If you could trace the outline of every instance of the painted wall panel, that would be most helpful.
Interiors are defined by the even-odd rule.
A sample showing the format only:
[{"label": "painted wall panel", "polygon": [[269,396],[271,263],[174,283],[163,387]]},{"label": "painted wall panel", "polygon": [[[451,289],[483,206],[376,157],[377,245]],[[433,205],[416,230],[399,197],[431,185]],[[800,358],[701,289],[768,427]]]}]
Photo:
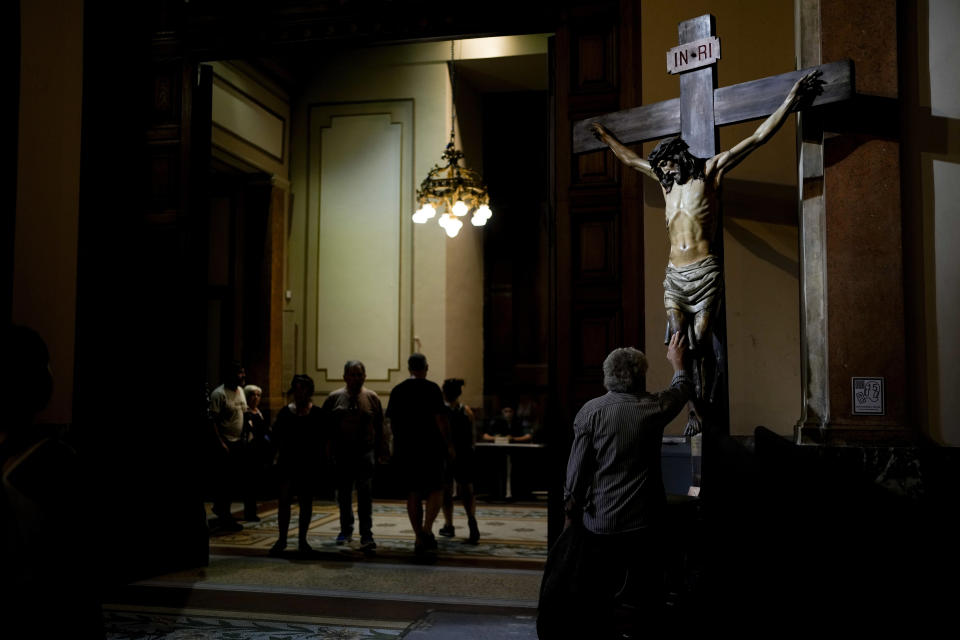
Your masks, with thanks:
[{"label": "painted wall panel", "polygon": [[960,395],[955,392],[960,376],[960,333],[957,329],[960,324],[960,254],[956,249],[960,234],[956,203],[960,200],[960,163],[933,160],[934,189],[934,215],[936,321],[938,344],[936,351],[940,388],[938,409],[944,443],[953,446],[960,446],[960,433],[952,417],[960,415]]},{"label": "painted wall panel", "polygon": [[213,88],[213,102],[212,117],[215,124],[242,138],[281,161],[284,153],[284,120],[255,102],[221,79],[215,77]]},{"label": "painted wall panel", "polygon": [[929,0],[929,29],[930,39],[929,43],[931,115],[952,118],[960,118],[960,85],[957,81],[957,69],[960,64],[960,50],[957,46],[956,31],[960,21],[960,3],[955,0]]},{"label": "painted wall panel", "polygon": [[369,386],[381,393],[407,376],[405,359],[411,338],[412,307],[411,226],[409,211],[413,188],[413,104],[411,100],[312,104],[308,108],[306,210],[307,216],[306,311],[302,333],[306,362],[297,370],[314,376],[319,395],[343,386],[342,367],[347,360],[358,359],[365,363]]},{"label": "painted wall panel", "polygon": [[317,267],[317,369],[327,369],[329,378],[349,359],[364,361],[369,378],[387,379],[390,370],[399,368],[400,245],[401,217],[405,211],[401,206],[402,124],[392,123],[389,113],[333,117],[329,127],[323,129],[319,143],[320,169],[319,253]]}]

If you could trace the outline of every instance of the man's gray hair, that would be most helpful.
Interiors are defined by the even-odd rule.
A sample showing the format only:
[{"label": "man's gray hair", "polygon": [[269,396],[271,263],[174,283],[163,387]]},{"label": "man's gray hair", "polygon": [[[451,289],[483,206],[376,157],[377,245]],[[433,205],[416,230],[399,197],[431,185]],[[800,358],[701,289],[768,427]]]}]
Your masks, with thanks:
[{"label": "man's gray hair", "polygon": [[614,349],[603,362],[604,386],[609,391],[630,393],[644,390],[646,372],[648,368],[647,358],[642,352],[632,347]]}]

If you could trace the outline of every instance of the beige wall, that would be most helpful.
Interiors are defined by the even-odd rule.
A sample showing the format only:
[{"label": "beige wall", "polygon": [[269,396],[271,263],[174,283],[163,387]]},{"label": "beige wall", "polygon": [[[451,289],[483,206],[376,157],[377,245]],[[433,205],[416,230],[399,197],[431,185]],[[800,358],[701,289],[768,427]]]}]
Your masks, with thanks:
[{"label": "beige wall", "polygon": [[[799,330],[799,297],[796,200],[795,122],[793,116],[768,144],[756,151],[727,177],[724,198],[725,231],[724,236],[730,391],[731,434],[750,435],[759,424],[785,435],[791,435],[801,409]],[[644,105],[679,96],[679,80],[665,72],[665,52],[677,44],[677,25],[681,21],[708,13],[715,15],[724,58],[718,64],[720,87],[794,70],[794,18],[792,2],[695,0],[681,4],[642,3],[642,92]],[[668,255],[662,195],[655,181],[644,180],[644,233],[645,307],[647,311],[646,346],[650,356],[649,388],[661,388],[669,383],[670,369],[662,356],[665,325],[662,294],[663,271]],[[722,128],[719,148],[728,149],[759,126],[758,121]],[[684,413],[669,428],[667,433],[678,433],[685,421]],[[643,151],[647,155],[655,143],[644,144]]]},{"label": "beige wall", "polygon": [[918,372],[921,380],[925,375],[926,384],[920,391],[918,416],[934,440],[952,446],[960,446],[960,425],[955,418],[960,412],[960,328],[960,262],[956,248],[960,240],[960,143],[960,78],[957,73],[960,57],[956,48],[955,26],[960,22],[960,5],[953,0],[925,0],[918,3],[917,68],[911,71],[918,79],[917,93],[906,97],[913,108],[907,145],[909,164],[904,171],[920,174],[920,184],[906,190],[905,212],[920,215],[920,249],[915,270],[906,271],[922,277],[922,282],[907,281],[908,297],[922,287],[922,309],[908,309],[908,313],[920,313],[925,317],[921,327],[924,340],[913,348],[925,350],[925,371]]},{"label": "beige wall", "polygon": [[213,70],[212,121],[211,144],[214,155],[244,171],[259,170],[286,181],[289,174],[290,100],[286,92],[241,61],[211,62]]},{"label": "beige wall", "polygon": [[41,422],[64,424],[72,422],[72,400],[75,339],[76,282],[82,79],[83,0],[35,0],[21,3],[21,37],[22,43],[20,80],[18,173],[15,233],[12,320],[36,329],[49,345],[54,381],[53,396],[50,405],[38,418]]},{"label": "beige wall", "polygon": [[[471,407],[483,407],[483,336],[484,268],[483,264],[484,228],[475,228],[465,218],[463,227],[457,237],[446,240],[447,277],[445,305],[447,310],[445,331],[447,342],[444,377],[460,378],[466,380],[461,401]],[[480,96],[462,81],[456,87],[457,114],[456,123],[457,145],[464,153],[463,165],[482,173],[482,137]],[[516,38],[489,38],[476,41],[461,41],[463,46],[456,49],[457,59],[463,59],[473,51],[473,55],[484,55],[493,49],[511,52],[517,47]]]},{"label": "beige wall", "polygon": [[[307,270],[312,261],[305,235],[316,212],[309,210],[305,196],[307,151],[305,129],[309,104],[412,99],[414,107],[414,152],[411,194],[433,165],[439,162],[450,131],[450,90],[446,62],[450,56],[449,42],[442,42],[367,49],[345,52],[317,61],[315,74],[304,96],[296,101],[294,111],[291,178],[294,203],[290,228],[288,283],[293,296],[288,306],[295,319],[293,330],[299,337],[296,368],[301,372],[309,363],[303,338],[306,327]],[[418,348],[428,357],[431,379],[439,381],[448,375],[482,381],[482,245],[477,230],[466,224],[457,239],[450,241],[434,220],[424,225],[407,225],[412,231],[412,328],[401,356],[404,370],[408,353]],[[479,403],[482,384],[469,385],[466,401]],[[363,319],[352,319],[358,331],[376,331],[376,327],[363,327]],[[416,208],[412,197],[404,205],[411,215]],[[387,392],[390,385],[371,385],[379,392]]]}]

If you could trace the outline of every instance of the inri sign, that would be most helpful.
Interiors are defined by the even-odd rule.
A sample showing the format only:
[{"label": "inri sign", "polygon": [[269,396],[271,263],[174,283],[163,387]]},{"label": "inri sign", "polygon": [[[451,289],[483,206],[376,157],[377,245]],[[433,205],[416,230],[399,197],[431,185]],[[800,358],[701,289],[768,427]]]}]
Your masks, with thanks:
[{"label": "inri sign", "polygon": [[667,52],[667,71],[672,74],[676,74],[706,66],[714,63],[720,59],[720,41],[718,37],[712,36],[674,47]]}]

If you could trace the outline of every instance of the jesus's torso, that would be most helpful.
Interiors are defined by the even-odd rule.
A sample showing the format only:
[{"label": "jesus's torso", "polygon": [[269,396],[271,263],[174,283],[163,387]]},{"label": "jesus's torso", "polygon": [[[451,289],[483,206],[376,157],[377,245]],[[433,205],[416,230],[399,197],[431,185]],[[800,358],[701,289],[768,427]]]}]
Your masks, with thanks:
[{"label": "jesus's torso", "polygon": [[677,268],[691,264],[711,255],[711,248],[719,212],[719,191],[714,187],[713,180],[693,179],[683,184],[674,184],[669,193],[664,190],[666,222],[670,244],[670,263]]}]

